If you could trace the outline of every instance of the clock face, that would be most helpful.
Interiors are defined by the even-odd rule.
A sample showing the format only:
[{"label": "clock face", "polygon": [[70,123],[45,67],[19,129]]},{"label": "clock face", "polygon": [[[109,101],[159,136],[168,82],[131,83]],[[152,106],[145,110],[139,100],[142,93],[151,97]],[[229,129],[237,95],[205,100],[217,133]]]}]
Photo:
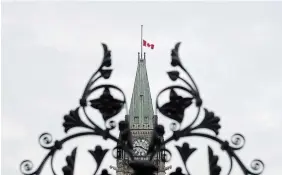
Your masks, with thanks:
[{"label": "clock face", "polygon": [[147,151],[149,147],[149,142],[145,139],[136,139],[135,141],[134,139],[133,146],[133,150],[135,154],[135,155],[140,156],[146,156]]}]

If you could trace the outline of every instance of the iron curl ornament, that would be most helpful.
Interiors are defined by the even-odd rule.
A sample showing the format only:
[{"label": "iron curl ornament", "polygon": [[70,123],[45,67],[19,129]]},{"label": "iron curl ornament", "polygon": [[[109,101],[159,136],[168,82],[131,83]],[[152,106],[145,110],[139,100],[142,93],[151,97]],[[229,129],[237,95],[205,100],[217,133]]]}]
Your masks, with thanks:
[{"label": "iron curl ornament", "polygon": [[[171,52],[171,66],[180,68],[181,72],[174,70],[167,72],[169,78],[173,81],[179,80],[186,86],[173,85],[165,88],[157,95],[156,104],[156,108],[166,117],[174,121],[171,125],[172,136],[162,142],[159,147],[167,144],[172,141],[176,141],[185,137],[198,137],[211,140],[219,144],[222,150],[226,152],[229,157],[230,163],[230,167],[227,174],[230,175],[233,167],[233,161],[236,161],[245,175],[258,175],[262,174],[264,167],[264,163],[258,159],[252,160],[250,168],[247,168],[236,154],[238,150],[242,149],[245,143],[245,139],[242,134],[236,133],[231,137],[231,142],[220,139],[218,136],[220,128],[220,118],[215,113],[208,109],[203,107],[203,102],[197,85],[193,78],[183,65],[179,56],[179,48],[181,43],[179,41]],[[184,143],[182,147],[176,146],[177,149],[180,154],[186,170],[187,175],[191,175],[186,164],[189,157],[198,149],[194,148],[191,148],[188,143]],[[221,171],[221,168],[218,164],[218,157],[213,152],[212,148],[208,146],[209,165],[210,175],[219,175]],[[192,106],[193,105],[197,108],[197,112],[192,122],[182,129],[180,129],[185,115],[184,114],[185,110]],[[159,103],[159,97],[167,91],[169,91],[169,101],[161,106]],[[171,173],[171,175],[183,175],[182,170],[178,167],[175,172]],[[177,94],[176,90],[184,91],[187,95],[185,98]],[[203,119],[199,122],[199,117],[202,110],[204,113]],[[213,134],[203,132],[203,130],[211,131]],[[161,148],[152,152],[164,151]],[[186,79],[181,76],[181,73],[186,75]]]},{"label": "iron curl ornament", "polygon": [[[230,163],[230,167],[227,175],[231,173],[233,166],[235,160],[245,175],[258,175],[262,174],[264,167],[263,162],[258,159],[252,160],[250,168],[247,168],[236,154],[238,150],[242,149],[245,143],[244,135],[237,133],[231,137],[231,142],[218,138],[220,127],[220,118],[213,112],[202,106],[203,102],[201,98],[199,90],[193,78],[182,64],[179,55],[179,49],[180,43],[177,43],[171,53],[171,66],[180,68],[182,72],[174,70],[167,73],[169,77],[172,81],[181,80],[186,86],[173,85],[165,88],[157,95],[156,104],[156,109],[160,111],[164,116],[174,121],[170,126],[171,131],[173,132],[172,136],[165,140],[162,139],[165,133],[163,125],[156,125],[153,132],[147,154],[151,158],[147,161],[135,160],[133,154],[133,147],[131,142],[129,125],[127,121],[119,121],[118,128],[121,135],[117,138],[109,132],[118,126],[116,122],[112,119],[124,109],[128,112],[125,94],[119,87],[109,84],[96,85],[97,81],[103,79],[109,79],[113,71],[110,67],[112,63],[111,53],[106,44],[102,44],[104,55],[100,65],[90,78],[85,87],[80,100],[78,107],[70,111],[64,118],[63,127],[66,134],[75,128],[82,128],[86,131],[69,134],[65,138],[55,141],[50,133],[42,133],[39,138],[39,143],[41,147],[47,150],[47,153],[37,168],[34,168],[33,163],[29,160],[24,160],[20,165],[20,169],[23,175],[40,175],[48,160],[49,161],[53,175],[61,174],[54,171],[54,159],[57,152],[69,141],[79,137],[90,136],[102,137],[105,140],[111,140],[117,143],[116,147],[112,149],[113,158],[117,158],[114,152],[121,148],[130,158],[129,166],[134,170],[134,175],[153,175],[158,169],[152,162],[154,156],[160,151],[162,160],[166,162],[170,161],[172,154],[165,146],[170,142],[177,141],[181,138],[188,137],[198,137],[208,139],[219,144],[222,150],[226,152],[229,157]],[[186,175],[192,175],[186,164],[189,158],[197,149],[190,146],[190,143],[185,142],[182,146],[175,146],[180,155],[185,167]],[[96,167],[94,175],[96,175],[101,166],[103,160],[109,149],[104,149],[97,144],[94,149],[88,151],[96,163]],[[219,158],[214,152],[210,146],[208,146],[208,154],[210,175],[219,175],[221,171],[221,167],[217,164]],[[63,175],[74,175],[74,171],[77,148],[75,147],[71,153],[66,158],[66,164],[62,169]],[[197,112],[192,122],[187,126],[180,130],[185,115],[185,111],[192,106],[197,107]],[[99,111],[104,122],[104,128],[101,128],[95,121],[93,117],[88,115],[86,108],[91,108]],[[169,101],[161,106],[159,103],[159,97],[169,90]],[[115,98],[111,93],[111,89],[121,93],[122,99]],[[178,167],[171,175],[183,175],[181,168]],[[92,95],[100,90],[104,90],[98,98],[93,99]],[[179,90],[183,91],[188,95],[184,98],[176,92]],[[108,169],[101,169],[101,175],[109,175]],[[179,73],[185,74],[188,78],[184,80]],[[203,119],[198,122],[201,113],[203,113]],[[203,132],[203,130],[211,131],[213,134]],[[82,113],[86,120],[82,120]]]},{"label": "iron curl ornament", "polygon": [[[90,78],[84,90],[81,98],[79,102],[79,106],[75,109],[70,111],[69,114],[65,115],[63,125],[65,133],[67,133],[75,128],[83,128],[87,131],[69,135],[62,139],[53,141],[53,139],[50,133],[44,133],[40,135],[39,140],[41,147],[48,150],[47,155],[43,159],[38,168],[34,169],[33,164],[30,160],[25,160],[21,163],[20,168],[23,175],[39,175],[47,161],[50,159],[51,168],[54,175],[57,175],[54,168],[54,158],[57,152],[62,149],[64,144],[73,139],[84,136],[100,136],[105,140],[109,139],[114,141],[120,145],[130,155],[132,154],[124,144],[109,132],[116,127],[116,123],[111,119],[119,113],[120,113],[123,108],[126,108],[126,98],[124,92],[117,86],[109,84],[104,84],[95,86],[97,81],[101,79],[109,79],[113,70],[109,68],[112,64],[111,53],[106,44],[102,44],[104,52],[102,62],[98,68]],[[94,174],[97,174],[103,159],[104,159],[105,155],[109,150],[97,145],[94,150],[89,150],[89,153],[92,155],[96,162],[96,169]],[[76,152],[76,148],[75,147],[70,156],[66,157],[67,165],[62,168],[64,175],[73,175]],[[96,124],[93,119],[88,114],[86,110],[88,107],[98,110],[101,114],[104,120],[105,129],[103,129]],[[111,90],[115,90],[122,94],[123,99],[117,99],[112,96]],[[102,88],[103,92],[99,98],[93,99],[90,96],[95,93]],[[88,122],[84,122],[79,111],[82,111]],[[107,170],[102,170],[102,175],[108,174]]]}]

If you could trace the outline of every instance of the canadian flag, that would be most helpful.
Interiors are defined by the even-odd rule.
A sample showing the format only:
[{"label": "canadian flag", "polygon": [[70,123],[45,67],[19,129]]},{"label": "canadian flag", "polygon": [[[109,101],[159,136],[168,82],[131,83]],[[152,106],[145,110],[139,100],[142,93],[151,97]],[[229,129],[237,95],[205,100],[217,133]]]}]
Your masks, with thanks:
[{"label": "canadian flag", "polygon": [[143,40],[143,46],[147,47],[151,47],[149,48],[154,49],[154,44],[151,44],[149,43],[145,40]]}]

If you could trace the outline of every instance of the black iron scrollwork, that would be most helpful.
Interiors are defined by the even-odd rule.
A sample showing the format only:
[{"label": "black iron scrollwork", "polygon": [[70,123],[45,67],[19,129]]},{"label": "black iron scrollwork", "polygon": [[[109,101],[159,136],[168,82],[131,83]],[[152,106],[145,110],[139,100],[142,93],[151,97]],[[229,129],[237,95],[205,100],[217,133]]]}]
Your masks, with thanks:
[{"label": "black iron scrollwork", "polygon": [[[94,85],[98,80],[102,78],[107,79],[111,76],[112,69],[106,68],[111,66],[111,52],[105,44],[102,44],[104,51],[104,56],[101,64],[97,70],[91,77],[88,82],[83,92],[79,105],[75,110],[71,110],[68,114],[64,116],[64,120],[63,125],[65,133],[68,133],[72,128],[78,127],[86,129],[88,131],[73,134],[66,137],[60,140],[53,141],[51,134],[47,133],[43,133],[39,138],[39,142],[41,146],[49,151],[42,161],[38,168],[34,170],[33,163],[29,160],[25,160],[21,163],[20,168],[22,174],[27,175],[39,175],[41,172],[48,159],[50,159],[51,167],[53,174],[56,175],[54,168],[53,162],[56,152],[61,149],[66,142],[75,138],[83,136],[87,136],[91,135],[100,136],[104,139],[110,139],[118,143],[125,151],[129,150],[123,142],[108,132],[116,127],[115,121],[107,121],[119,113],[126,105],[126,100],[124,92],[116,86],[108,84],[104,84],[97,86]],[[101,113],[105,123],[105,129],[103,129],[96,124],[88,115],[86,109],[89,106],[97,110]],[[108,150],[104,150],[98,145],[94,151],[89,151],[96,161],[97,165],[95,173],[96,174],[105,155]],[[73,171],[72,163],[74,163],[75,158],[76,148],[72,153],[72,155],[67,157],[67,165],[63,169],[64,174],[72,175]],[[123,98],[122,100],[114,98],[111,94],[111,89],[116,90],[122,94]],[[100,89],[105,89],[100,97],[95,99],[91,99],[91,95]],[[89,123],[84,122],[81,117],[80,112],[78,112],[82,110],[88,122]],[[103,169],[102,174],[105,175],[109,173]]]},{"label": "black iron scrollwork", "polygon": [[221,171],[221,167],[218,164],[218,156],[214,155],[213,151],[210,146],[209,148],[208,146],[209,165],[210,175],[219,175]]},{"label": "black iron scrollwork", "polygon": [[175,172],[170,173],[170,175],[186,175],[182,173],[182,169],[179,167],[177,167],[175,171]]},{"label": "black iron scrollwork", "polygon": [[94,150],[89,150],[89,152],[93,157],[95,160],[97,164],[96,170],[94,174],[96,174],[102,162],[102,161],[104,158],[108,150],[109,149],[105,149],[103,150],[101,146],[96,146],[95,150],[93,151]]},{"label": "black iron scrollwork", "polygon": [[190,148],[189,144],[188,143],[184,143],[182,147],[178,146],[176,146],[177,149],[180,155],[185,166],[186,170],[188,174],[189,175],[190,173],[186,165],[186,161],[187,162],[189,157],[191,156],[193,152],[197,150],[196,148]]},{"label": "black iron scrollwork", "polygon": [[106,169],[103,169],[101,175],[110,175]]},{"label": "black iron scrollwork", "polygon": [[204,118],[199,125],[195,126],[193,129],[193,130],[200,129],[200,128],[212,130],[217,136],[219,134],[219,130],[221,127],[219,123],[220,119],[219,117],[215,116],[215,114],[214,113],[209,111],[206,109],[204,109],[205,113]]},{"label": "black iron scrollwork", "polygon": [[184,110],[192,104],[192,99],[194,98],[188,98],[190,97],[184,98],[176,93],[174,89],[171,89],[170,94],[170,102],[169,102],[165,104],[161,107],[159,108],[160,112],[171,119],[175,120],[180,123],[182,122],[184,115]]},{"label": "black iron scrollwork", "polygon": [[[32,162],[28,160],[24,160],[20,166],[22,174],[27,175],[39,175],[47,161],[50,159],[50,164],[53,174],[57,174],[54,169],[54,158],[58,150],[62,149],[64,144],[73,139],[84,136],[100,136],[105,140],[110,139],[117,143],[117,146],[112,150],[118,153],[113,155],[116,159],[121,157],[121,152],[126,153],[132,161],[128,164],[135,170],[134,175],[148,174],[153,174],[157,169],[152,162],[155,155],[160,152],[162,161],[168,162],[173,154],[164,146],[172,141],[176,141],[185,137],[196,137],[208,139],[219,144],[222,150],[226,152],[230,161],[230,168],[227,174],[230,175],[233,167],[233,161],[236,161],[245,175],[259,175],[263,172],[264,166],[263,162],[258,159],[253,160],[249,169],[244,165],[235,152],[242,149],[245,143],[245,139],[243,135],[237,133],[232,136],[230,142],[220,139],[218,136],[220,128],[220,118],[212,111],[202,107],[203,105],[199,90],[193,78],[185,68],[181,62],[179,55],[179,51],[180,43],[177,43],[171,53],[171,66],[180,68],[181,71],[173,70],[167,73],[169,77],[173,82],[178,80],[185,84],[183,86],[177,85],[170,86],[165,88],[157,95],[156,104],[157,109],[165,116],[174,121],[170,126],[173,133],[169,138],[163,141],[163,136],[165,132],[164,127],[160,125],[155,126],[147,153],[151,161],[136,161],[133,157],[133,148],[131,140],[131,135],[128,121],[120,121],[118,124],[120,134],[118,139],[109,132],[118,125],[111,119],[121,112],[123,108],[127,108],[125,94],[119,87],[109,84],[96,85],[97,80],[110,78],[113,70],[109,68],[112,64],[111,57],[111,52],[105,44],[103,44],[104,55],[101,64],[90,78],[86,85],[79,102],[79,106],[64,116],[63,126],[65,133],[69,134],[75,128],[82,128],[86,131],[71,134],[60,140],[53,140],[51,134],[47,133],[43,133],[39,138],[39,144],[48,152],[38,167],[34,169]],[[187,142],[180,146],[175,146],[179,153],[185,166],[187,175],[191,175],[186,164],[189,158],[197,149],[191,147]],[[218,164],[218,156],[215,155],[211,147],[208,147],[208,154],[210,175],[220,175],[221,168]],[[97,145],[94,150],[88,150],[96,162],[96,169],[94,175],[97,173],[108,150]],[[64,175],[73,175],[76,152],[76,147],[66,159],[67,165],[62,168]],[[96,124],[94,119],[89,116],[87,112],[88,108],[94,109],[99,111],[104,121],[104,129]],[[185,116],[185,111],[191,107],[195,107],[197,112],[195,116],[187,126],[183,126],[183,120]],[[167,91],[169,91],[169,101],[161,106],[159,103],[159,97]],[[111,93],[111,89],[117,91],[122,95],[122,99],[115,98]],[[99,90],[103,90],[102,94],[97,98],[93,99],[91,96]],[[179,167],[170,175],[184,175]],[[183,91],[188,95],[184,97],[179,95],[178,91]],[[107,170],[103,169],[100,175],[109,175]],[[198,121],[202,110],[205,113],[202,120]],[[181,73],[186,75],[188,79],[182,78]],[[86,121],[81,118],[85,117]]]},{"label": "black iron scrollwork", "polygon": [[79,115],[79,107],[77,108],[73,111],[72,109],[69,114],[64,116],[64,121],[63,126],[65,129],[65,133],[66,133],[71,129],[75,127],[81,127],[88,128],[94,130],[95,130],[94,128],[88,125],[82,121]]},{"label": "black iron scrollwork", "polygon": [[64,175],[74,175],[74,168],[75,164],[76,152],[77,148],[74,148],[70,156],[67,156],[66,159],[67,165],[62,168],[62,172],[63,170]]},{"label": "black iron scrollwork", "polygon": [[[262,173],[264,168],[264,165],[262,161],[258,159],[254,160],[251,164],[251,169],[247,169],[235,152],[243,147],[245,142],[243,135],[237,133],[232,136],[230,145],[228,141],[224,141],[217,137],[219,133],[220,125],[220,118],[211,111],[205,108],[204,109],[204,118],[196,126],[195,124],[199,117],[202,107],[203,102],[200,96],[199,90],[194,80],[187,70],[186,70],[181,62],[179,55],[179,49],[180,43],[177,43],[171,53],[171,65],[174,67],[179,67],[182,71],[188,77],[188,81],[182,78],[180,72],[176,70],[173,70],[168,73],[169,78],[173,81],[179,80],[186,85],[184,86],[175,85],[167,87],[160,91],[157,97],[156,102],[156,106],[159,111],[166,117],[178,122],[179,126],[178,128],[176,123],[171,123],[172,136],[165,140],[161,145],[165,145],[170,142],[174,140],[176,141],[181,138],[186,137],[199,137],[206,138],[213,141],[217,142],[221,147],[221,149],[225,151],[229,157],[230,161],[230,168],[228,172],[228,175],[230,174],[233,166],[233,159],[237,162],[244,174],[258,175]],[[180,130],[185,115],[184,114],[187,109],[193,106],[197,107],[197,113],[191,123],[187,126]],[[210,174],[213,175],[218,175],[221,169],[217,163],[218,157],[214,155],[212,150],[209,146]],[[186,142],[182,147],[176,147],[180,153],[182,159],[185,164],[188,158],[196,149],[191,149]],[[161,106],[159,103],[159,99],[162,94],[169,90],[170,92],[169,97],[169,101]],[[177,94],[177,90],[187,92],[187,97],[183,97]],[[170,174],[174,175],[182,174],[181,168],[177,168],[175,172]],[[215,135],[204,132],[200,132],[200,128],[201,129],[214,132]],[[159,149],[154,149],[154,155],[161,150]],[[190,175],[190,173],[185,165],[185,167],[188,175]],[[187,149],[183,149],[184,146]]]}]

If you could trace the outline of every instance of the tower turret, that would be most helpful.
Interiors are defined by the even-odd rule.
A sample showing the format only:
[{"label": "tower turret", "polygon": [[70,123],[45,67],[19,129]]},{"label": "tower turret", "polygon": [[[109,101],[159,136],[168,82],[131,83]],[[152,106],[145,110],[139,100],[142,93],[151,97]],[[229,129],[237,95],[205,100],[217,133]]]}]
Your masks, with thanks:
[{"label": "tower turret", "polygon": [[130,129],[153,129],[155,124],[156,124],[156,120],[154,114],[151,95],[146,66],[146,59],[144,58],[140,58],[139,56],[138,60],[138,64],[135,79],[133,91],[130,106],[128,120],[129,118]]},{"label": "tower turret", "polygon": [[[146,66],[145,52],[144,54],[144,58],[140,58],[140,54],[138,54],[138,62],[136,74],[134,83],[132,96],[130,104],[129,113],[126,117],[126,119],[129,124],[132,146],[133,144],[133,152],[135,160],[149,160],[149,157],[147,155],[147,151],[149,147],[151,139],[154,129],[157,124],[157,116],[154,114],[152,101],[149,83]],[[133,173],[132,169],[128,165],[129,161],[129,157],[123,151],[117,161],[117,170],[116,168],[117,175],[127,175]],[[157,175],[163,175],[165,172],[165,168],[164,163],[161,159],[160,153],[153,159],[154,164],[158,167]]]}]

